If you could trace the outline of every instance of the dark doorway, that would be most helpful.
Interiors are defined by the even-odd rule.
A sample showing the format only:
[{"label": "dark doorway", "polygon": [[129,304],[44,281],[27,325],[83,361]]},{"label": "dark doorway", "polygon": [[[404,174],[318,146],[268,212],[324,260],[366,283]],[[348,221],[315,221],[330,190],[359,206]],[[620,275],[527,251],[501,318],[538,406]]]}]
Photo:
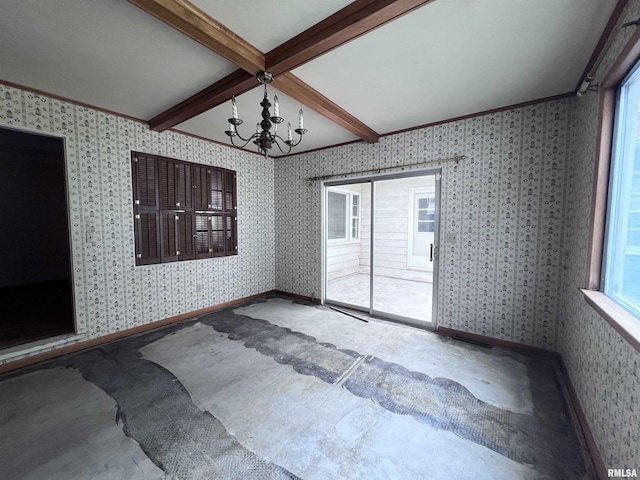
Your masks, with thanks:
[{"label": "dark doorway", "polygon": [[4,128],[0,128],[0,203],[3,207],[0,236],[0,349],[54,336],[74,332],[69,231],[65,174],[64,139]]}]

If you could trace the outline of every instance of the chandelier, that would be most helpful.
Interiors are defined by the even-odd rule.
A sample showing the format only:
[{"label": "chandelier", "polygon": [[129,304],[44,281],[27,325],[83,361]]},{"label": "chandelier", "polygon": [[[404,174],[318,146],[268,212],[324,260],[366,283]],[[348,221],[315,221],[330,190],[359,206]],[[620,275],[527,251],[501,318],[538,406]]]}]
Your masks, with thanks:
[{"label": "chandelier", "polygon": [[[268,109],[272,106],[268,98],[267,85],[273,81],[273,77],[271,73],[265,71],[257,73],[257,78],[260,83],[264,84],[264,97],[260,104],[262,107],[262,121],[256,124],[256,132],[248,138],[244,138],[238,133],[237,127],[244,122],[238,117],[237,108],[235,97],[232,98],[232,118],[228,118],[229,126],[229,130],[225,131],[225,134],[230,137],[231,142],[234,146],[242,148],[246,146],[250,141],[257,145],[259,151],[267,156],[270,149],[276,144],[282,153],[286,154],[290,152],[292,147],[299,145],[302,140],[302,136],[307,133],[307,129],[303,128],[303,112],[301,108],[299,111],[299,128],[294,130],[299,136],[298,141],[293,140],[292,135],[291,124],[288,123],[287,139],[285,140],[277,134],[278,124],[284,122],[284,118],[279,116],[279,106],[277,96],[274,96],[273,115],[272,117]],[[244,143],[240,146],[233,141],[236,136]],[[271,131],[272,123],[274,127],[273,134]],[[283,148],[282,143],[288,147]]]}]

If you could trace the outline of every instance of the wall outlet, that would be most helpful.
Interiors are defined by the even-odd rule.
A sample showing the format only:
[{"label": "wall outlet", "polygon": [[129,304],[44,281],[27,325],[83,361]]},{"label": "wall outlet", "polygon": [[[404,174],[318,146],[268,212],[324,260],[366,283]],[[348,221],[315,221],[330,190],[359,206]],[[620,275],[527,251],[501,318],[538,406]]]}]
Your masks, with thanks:
[{"label": "wall outlet", "polygon": [[86,242],[89,243],[93,243],[94,241],[94,235],[92,231],[88,230],[86,232]]}]

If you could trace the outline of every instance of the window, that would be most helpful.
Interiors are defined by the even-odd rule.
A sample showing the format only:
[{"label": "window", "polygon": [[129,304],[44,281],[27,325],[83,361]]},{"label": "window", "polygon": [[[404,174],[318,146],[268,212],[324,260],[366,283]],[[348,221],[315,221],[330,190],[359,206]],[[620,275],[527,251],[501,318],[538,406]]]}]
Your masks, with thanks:
[{"label": "window", "polygon": [[435,232],[435,198],[429,197],[418,198],[417,232]]},{"label": "window", "polygon": [[231,255],[237,254],[236,173],[233,171],[132,151],[132,161],[136,265],[144,265]]},{"label": "window", "polygon": [[618,91],[618,106],[615,116],[612,159],[610,178],[607,232],[603,281],[603,288],[605,293],[636,316],[640,317],[640,130],[639,116],[640,104],[640,69],[638,64],[622,82]]},{"label": "window", "polygon": [[338,243],[359,240],[360,234],[360,193],[343,190],[328,189],[327,213],[328,220],[328,238],[331,243]]}]

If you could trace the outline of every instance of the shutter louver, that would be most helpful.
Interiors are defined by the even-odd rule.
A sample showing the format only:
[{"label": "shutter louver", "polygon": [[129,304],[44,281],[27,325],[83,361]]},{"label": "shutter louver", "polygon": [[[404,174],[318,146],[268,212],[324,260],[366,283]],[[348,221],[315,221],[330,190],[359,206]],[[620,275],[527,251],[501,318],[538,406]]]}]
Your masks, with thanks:
[{"label": "shutter louver", "polygon": [[180,163],[176,163],[177,179],[177,199],[176,208],[181,209],[191,209],[193,205],[192,178],[192,169],[190,164]]},{"label": "shutter louver", "polygon": [[225,236],[223,218],[221,215],[213,215],[211,218],[211,233],[213,256],[220,256],[224,255],[225,251]]},{"label": "shutter louver", "polygon": [[162,212],[162,261],[165,262],[178,260],[177,239],[177,232],[176,223],[177,225],[176,214],[173,212]]},{"label": "shutter louver", "polygon": [[156,185],[157,168],[156,163],[156,158],[152,156],[139,156],[137,159],[137,178],[138,194],[136,199],[141,207],[153,207],[157,206]]},{"label": "shutter louver", "polygon": [[223,174],[221,170],[217,169],[212,169],[211,176],[210,175],[211,206],[210,208],[214,210],[219,211],[223,210]]},{"label": "shutter louver", "polygon": [[159,259],[158,242],[158,214],[154,212],[142,212],[136,220],[138,229],[138,255],[135,261],[140,265],[158,263]]},{"label": "shutter louver", "polygon": [[235,197],[235,176],[234,172],[230,171],[224,171],[224,210],[228,212],[233,212],[236,204]]},{"label": "shutter louver", "polygon": [[196,254],[197,258],[207,258],[211,256],[211,251],[210,232],[209,228],[210,224],[210,216],[204,215],[196,215]]},{"label": "shutter louver", "polygon": [[210,204],[209,200],[210,194],[208,178],[209,174],[207,167],[194,166],[192,170],[192,177],[194,200],[194,206],[195,210],[204,210],[208,209]]},{"label": "shutter louver", "polygon": [[160,209],[176,209],[176,166],[174,162],[169,159],[161,157],[158,159],[159,181],[159,187]]},{"label": "shutter louver", "polygon": [[191,260],[195,258],[194,251],[194,231],[193,226],[194,216],[192,213],[184,212],[180,212],[177,214],[178,218],[178,249],[180,253],[179,258],[180,261],[187,260]]}]

